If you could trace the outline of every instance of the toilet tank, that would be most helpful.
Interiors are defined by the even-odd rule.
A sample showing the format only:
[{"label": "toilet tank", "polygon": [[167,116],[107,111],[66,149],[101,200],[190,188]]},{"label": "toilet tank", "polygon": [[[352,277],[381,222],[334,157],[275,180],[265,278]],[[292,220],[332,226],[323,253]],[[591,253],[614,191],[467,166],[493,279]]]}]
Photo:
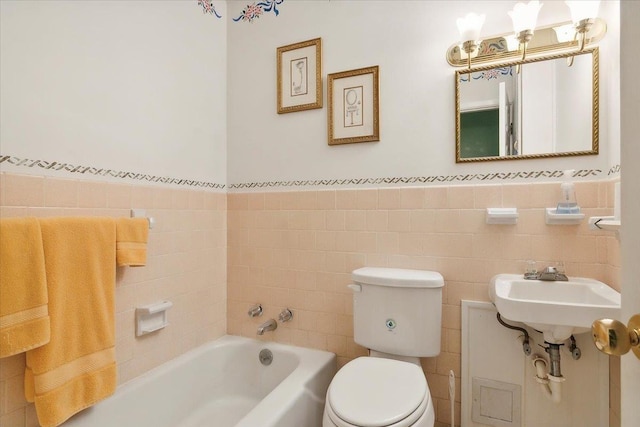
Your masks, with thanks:
[{"label": "toilet tank", "polygon": [[356,343],[369,349],[400,356],[423,357],[435,356],[440,354],[442,306],[442,290],[444,283],[442,275],[432,271],[366,267],[355,270],[352,274],[353,284],[349,286],[353,291],[354,325],[354,339]]}]

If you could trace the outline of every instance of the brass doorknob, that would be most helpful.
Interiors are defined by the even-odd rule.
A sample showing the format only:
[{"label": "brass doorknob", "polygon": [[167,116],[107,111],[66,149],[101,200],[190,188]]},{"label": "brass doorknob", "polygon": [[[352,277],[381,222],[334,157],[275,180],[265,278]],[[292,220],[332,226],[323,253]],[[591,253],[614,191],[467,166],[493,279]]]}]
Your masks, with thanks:
[{"label": "brass doorknob", "polygon": [[592,336],[595,346],[601,351],[607,354],[619,356],[625,354],[631,349],[639,360],[640,358],[640,314],[635,314],[629,321],[628,327],[619,321],[610,319],[599,319],[592,323]]}]

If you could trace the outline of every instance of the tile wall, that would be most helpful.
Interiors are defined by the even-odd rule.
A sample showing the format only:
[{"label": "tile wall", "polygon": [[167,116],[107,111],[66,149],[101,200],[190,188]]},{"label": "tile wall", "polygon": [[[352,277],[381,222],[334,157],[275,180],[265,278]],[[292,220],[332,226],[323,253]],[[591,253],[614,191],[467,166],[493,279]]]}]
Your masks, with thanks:
[{"label": "tile wall", "polygon": [[[120,384],[200,344],[227,333],[256,338],[256,325],[287,307],[293,310],[295,319],[260,338],[336,352],[340,365],[366,352],[352,341],[352,298],[346,287],[352,270],[363,266],[386,266],[436,270],[444,275],[442,346],[440,357],[422,359],[437,411],[437,427],[449,426],[448,373],[452,368],[458,378],[456,389],[460,391],[460,299],[487,300],[487,282],[496,273],[522,271],[527,258],[547,263],[564,259],[568,273],[601,279],[619,290],[619,245],[612,232],[592,232],[585,223],[578,226],[545,226],[543,208],[555,206],[559,192],[557,184],[533,184],[252,193],[224,193],[0,174],[0,217],[79,215],[128,216],[130,208],[143,208],[158,224],[150,233],[148,266],[117,270],[117,354]],[[10,427],[37,426],[34,409],[24,401],[22,379],[24,356],[0,359],[0,425]],[[134,307],[165,299],[175,303],[169,313],[170,327],[150,336],[136,339],[134,335]],[[612,213],[613,182],[576,183],[577,197],[587,216]],[[485,207],[518,207],[521,217],[515,226],[485,225]],[[620,426],[619,359],[611,359],[611,427]],[[266,312],[262,318],[251,319],[245,314],[250,305],[261,302]],[[459,420],[460,398],[458,391],[455,420]]]},{"label": "tile wall", "polygon": [[[228,195],[228,333],[256,337],[256,325],[287,307],[294,311],[294,319],[260,338],[331,351],[338,355],[339,366],[367,351],[353,342],[352,296],[348,288],[351,270],[365,266],[383,266],[437,270],[444,276],[442,344],[440,356],[421,360],[436,407],[438,426],[450,426],[448,371],[453,369],[458,379],[456,390],[460,391],[461,347],[461,299],[487,301],[487,283],[496,273],[524,271],[525,261],[531,259],[547,264],[563,260],[569,275],[591,277],[604,281],[619,290],[619,245],[612,232],[591,232],[586,221],[576,226],[545,226],[544,207],[555,207],[559,196],[559,184],[516,184],[483,186],[311,191],[270,193],[234,193]],[[612,214],[613,182],[576,183],[577,198],[587,216]],[[517,225],[486,225],[485,207],[515,207],[519,209],[520,217]],[[619,362],[612,361],[611,427],[619,426]],[[254,303],[263,303],[266,315],[253,319],[246,316],[247,309]],[[455,419],[460,421],[460,396],[458,391]]]},{"label": "tile wall", "polygon": [[[21,216],[100,216],[129,217],[131,208],[147,209],[147,215],[155,218],[156,224],[149,234],[147,267],[118,268],[116,290],[116,352],[120,384],[203,343],[225,334],[226,330],[226,194],[194,190],[174,189],[5,174],[0,174],[0,214],[1,218]],[[38,425],[33,405],[25,403],[23,387],[24,354],[0,360],[0,424],[4,427],[29,427]],[[167,299],[174,303],[168,313],[170,325],[164,330],[139,338],[135,338],[134,307]]]}]

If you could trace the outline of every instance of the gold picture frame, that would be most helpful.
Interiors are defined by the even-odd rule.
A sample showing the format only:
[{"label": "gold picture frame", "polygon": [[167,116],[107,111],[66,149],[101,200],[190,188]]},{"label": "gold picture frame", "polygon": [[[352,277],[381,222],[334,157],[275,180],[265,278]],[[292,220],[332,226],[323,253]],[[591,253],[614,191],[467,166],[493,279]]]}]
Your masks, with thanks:
[{"label": "gold picture frame", "polygon": [[284,46],[277,48],[277,113],[280,114],[322,108],[323,102],[322,69],[321,65],[322,51],[321,37],[314,39]]},{"label": "gold picture frame", "polygon": [[379,67],[374,65],[369,67],[330,74],[327,76],[328,88],[328,145],[335,145],[364,142],[379,141]]}]

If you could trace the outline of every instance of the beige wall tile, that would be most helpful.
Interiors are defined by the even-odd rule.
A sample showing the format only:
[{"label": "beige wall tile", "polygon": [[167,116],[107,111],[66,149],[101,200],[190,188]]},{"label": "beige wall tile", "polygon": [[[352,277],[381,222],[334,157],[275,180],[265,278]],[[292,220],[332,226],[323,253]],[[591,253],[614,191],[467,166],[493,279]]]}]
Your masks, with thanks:
[{"label": "beige wall tile", "polygon": [[131,187],[131,207],[138,209],[150,209],[154,207],[154,193],[151,187],[139,186],[136,185]]},{"label": "beige wall tile", "polygon": [[474,207],[474,187],[463,187],[453,186],[448,188],[448,207],[452,209],[470,209]]},{"label": "beige wall tile", "polygon": [[356,209],[362,209],[366,210],[378,208],[378,189],[368,189],[366,190],[356,190]]},{"label": "beige wall tile", "polygon": [[205,192],[201,191],[193,190],[188,191],[189,200],[188,205],[188,209],[193,210],[199,210],[204,209],[205,202]]},{"label": "beige wall tile", "polygon": [[345,212],[345,229],[349,231],[363,231],[367,230],[367,212],[360,210],[350,210]]},{"label": "beige wall tile", "polygon": [[509,184],[502,186],[502,207],[517,207],[519,210],[534,207],[532,200],[532,189],[531,185],[523,184]]},{"label": "beige wall tile", "polygon": [[411,230],[411,218],[413,211],[405,210],[389,210],[388,213],[388,231],[407,232]]},{"label": "beige wall tile", "polygon": [[410,213],[410,230],[414,232],[434,232],[438,229],[436,225],[436,211],[432,210],[411,210]]},{"label": "beige wall tile", "polygon": [[131,208],[131,196],[132,188],[130,185],[112,184],[108,186],[107,193],[107,206],[110,208]]},{"label": "beige wall tile", "polygon": [[2,184],[1,193],[3,206],[17,206],[40,207],[44,206],[45,196],[44,185],[45,181],[43,177],[21,175],[17,175],[2,173],[0,177]]},{"label": "beige wall tile", "polygon": [[398,209],[401,204],[400,200],[401,196],[401,189],[378,189],[378,209]]},{"label": "beige wall tile", "polygon": [[78,206],[78,181],[67,179],[62,179],[44,178],[44,205],[52,207],[70,207],[74,208]]},{"label": "beige wall tile", "polygon": [[366,211],[366,229],[369,231],[388,231],[388,211],[374,210],[372,211]]},{"label": "beige wall tile", "polygon": [[425,188],[404,188],[400,190],[400,209],[422,209],[426,203],[426,199]]},{"label": "beige wall tile", "polygon": [[83,208],[107,208],[107,198],[108,184],[86,181],[78,181],[78,207]]},{"label": "beige wall tile", "polygon": [[443,209],[449,207],[448,196],[448,187],[426,187],[425,190],[425,203],[424,207],[428,209]]},{"label": "beige wall tile", "polygon": [[490,185],[492,186],[477,186],[473,188],[474,196],[474,208],[478,209],[479,208],[498,207],[502,207],[503,205],[502,187],[500,186]]},{"label": "beige wall tile", "polygon": [[20,375],[24,372],[25,366],[25,355],[21,353],[13,356],[0,359],[0,381],[5,380],[11,377]]},{"label": "beige wall tile", "polygon": [[4,426],[9,427],[21,427],[26,426],[25,409],[26,408],[22,407],[7,414],[0,415],[0,424],[4,427]]},{"label": "beige wall tile", "polygon": [[247,196],[247,209],[254,210],[265,210],[265,193],[249,193]]},{"label": "beige wall tile", "polygon": [[173,209],[189,209],[189,191],[181,189],[172,189],[171,192],[171,205]]},{"label": "beige wall tile", "polygon": [[342,210],[353,209],[357,209],[357,190],[343,190],[336,192],[336,209]]}]

